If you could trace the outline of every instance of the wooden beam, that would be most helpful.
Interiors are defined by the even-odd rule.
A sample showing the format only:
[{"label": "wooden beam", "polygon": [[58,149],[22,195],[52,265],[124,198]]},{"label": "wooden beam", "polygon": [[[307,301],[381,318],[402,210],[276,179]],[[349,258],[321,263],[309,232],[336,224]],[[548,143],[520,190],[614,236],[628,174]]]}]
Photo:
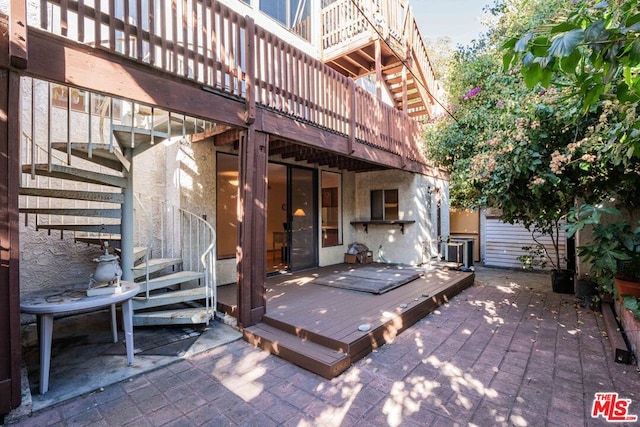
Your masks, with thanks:
[{"label": "wooden beam", "polygon": [[9,25],[9,54],[11,65],[17,68],[23,69],[27,67],[28,58],[27,49],[27,31],[26,8],[26,0],[10,0],[9,13],[10,18]]},{"label": "wooden beam", "polygon": [[232,128],[224,132],[219,134],[214,137],[214,145],[217,146],[231,145],[239,141],[243,131],[239,129]]},{"label": "wooden beam", "polygon": [[191,136],[191,142],[197,142],[209,139],[216,136],[224,133],[233,128],[229,127],[230,126],[214,124],[213,129],[205,130],[204,132],[193,134]]},{"label": "wooden beam", "polygon": [[238,188],[238,244],[236,251],[238,294],[238,319],[241,326],[246,327],[259,323],[266,311],[266,264],[265,260],[266,246],[265,240],[266,232],[267,186],[268,144],[268,135],[256,131],[251,126],[240,138],[239,174],[240,182]]},{"label": "wooden beam", "polygon": [[0,318],[0,419],[12,409],[18,407],[21,402],[21,375],[20,370],[21,358],[19,272],[19,226],[18,195],[20,172],[19,163],[20,76],[14,72],[1,68],[0,73],[0,310],[3,314]]},{"label": "wooden beam", "polygon": [[[255,123],[260,126],[261,131],[272,135],[272,138],[282,138],[286,140],[295,141],[313,147],[320,148],[326,151],[344,155],[348,146],[348,138],[308,124],[292,120],[287,117],[266,109],[258,108],[258,113],[259,120]],[[379,166],[401,169],[401,162],[399,156],[356,141],[353,146],[352,158]],[[434,168],[429,165],[425,165],[408,160],[408,166],[404,169],[430,176],[434,176]]]},{"label": "wooden beam", "polygon": [[105,51],[74,43],[68,40],[28,27],[30,61],[25,71],[34,77],[70,85],[135,101],[152,105],[179,113],[240,127],[246,127],[246,107],[244,102],[219,95],[214,91],[205,90],[198,84],[137,62]]},{"label": "wooden beam", "polygon": [[364,68],[360,65],[347,60],[348,57],[342,57],[340,58],[336,58],[327,65],[331,65],[333,69],[334,69],[342,74],[345,74],[350,77],[357,77],[367,73],[369,71],[363,72]]}]

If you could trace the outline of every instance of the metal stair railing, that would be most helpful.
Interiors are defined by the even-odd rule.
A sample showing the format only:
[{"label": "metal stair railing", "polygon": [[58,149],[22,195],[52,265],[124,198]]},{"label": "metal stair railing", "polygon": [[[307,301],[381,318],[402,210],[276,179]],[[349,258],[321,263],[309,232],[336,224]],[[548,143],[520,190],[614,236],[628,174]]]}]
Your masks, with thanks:
[{"label": "metal stair railing", "polygon": [[[137,194],[135,198],[147,221],[146,228],[141,222],[141,216],[136,214],[136,243],[146,247],[145,254],[146,270],[145,275],[147,282],[149,278],[148,262],[151,254],[158,255],[162,257],[181,258],[183,269],[200,273],[204,273],[205,307],[208,314],[215,310],[215,304],[217,300],[215,267],[213,255],[215,251],[215,230],[207,221],[196,214],[185,209],[173,206],[163,200],[159,200],[150,196]],[[149,299],[149,290],[147,289],[145,298]]]},{"label": "metal stair railing", "polygon": [[[134,209],[134,218],[135,216],[135,210],[139,206],[147,220],[147,234],[146,239],[144,260],[145,266],[145,282],[148,283],[150,274],[149,267],[150,254],[153,243],[153,238],[151,224],[152,224],[152,220],[150,212],[145,208],[138,194],[134,193],[134,199],[136,203]],[[149,286],[147,286],[145,292],[145,296],[146,300],[149,300]]]}]

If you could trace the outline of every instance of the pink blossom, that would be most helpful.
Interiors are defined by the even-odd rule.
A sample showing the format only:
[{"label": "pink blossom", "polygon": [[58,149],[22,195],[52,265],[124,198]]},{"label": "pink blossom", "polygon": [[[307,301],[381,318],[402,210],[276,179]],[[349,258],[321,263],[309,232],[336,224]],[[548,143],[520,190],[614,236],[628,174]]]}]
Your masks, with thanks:
[{"label": "pink blossom", "polygon": [[466,93],[463,97],[464,100],[466,100],[470,99],[474,97],[480,92],[481,88],[480,86],[477,86]]}]

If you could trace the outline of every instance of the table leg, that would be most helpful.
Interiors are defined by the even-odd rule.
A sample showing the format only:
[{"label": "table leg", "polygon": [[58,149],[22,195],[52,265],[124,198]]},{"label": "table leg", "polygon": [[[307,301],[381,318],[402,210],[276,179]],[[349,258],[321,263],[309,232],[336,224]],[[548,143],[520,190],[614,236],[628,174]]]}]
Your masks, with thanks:
[{"label": "table leg", "polygon": [[48,390],[52,339],[53,314],[42,314],[37,316],[38,320],[39,332],[40,356],[40,393],[45,394]]},{"label": "table leg", "polygon": [[133,336],[132,307],[131,298],[122,303],[122,313],[124,328],[125,340],[127,356],[128,364],[133,366],[134,360],[134,349]]},{"label": "table leg", "polygon": [[110,306],[111,318],[111,325],[113,340],[114,343],[117,343],[118,341],[117,320],[116,315],[116,306],[117,305],[113,304]]}]

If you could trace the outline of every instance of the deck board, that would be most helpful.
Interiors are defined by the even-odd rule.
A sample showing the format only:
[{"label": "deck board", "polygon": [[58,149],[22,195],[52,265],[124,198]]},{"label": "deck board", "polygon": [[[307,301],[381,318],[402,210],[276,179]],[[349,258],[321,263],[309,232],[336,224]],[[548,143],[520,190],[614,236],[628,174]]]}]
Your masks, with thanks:
[{"label": "deck board", "polygon": [[[339,375],[335,367],[323,366],[325,356],[339,350],[348,352],[349,364],[341,362],[340,366],[347,367],[427,315],[456,294],[473,284],[474,274],[450,270],[431,270],[414,280],[383,294],[373,294],[365,292],[341,289],[312,283],[316,278],[355,269],[359,266],[343,264],[267,278],[267,310],[263,320],[267,327],[258,327],[252,330],[253,334],[259,336],[262,329],[276,328],[295,336],[302,341],[310,341],[327,347],[327,353],[320,351],[316,361],[311,362],[312,355],[296,356],[296,351],[303,351],[300,345],[288,338],[280,343],[280,347],[292,346],[280,352],[280,356],[300,365],[321,375]],[[234,309],[232,287],[217,295],[226,300],[220,303]],[[268,349],[273,348],[271,332],[264,332],[270,343],[262,347]],[[357,329],[362,324],[369,324],[372,328],[366,333]]]}]

